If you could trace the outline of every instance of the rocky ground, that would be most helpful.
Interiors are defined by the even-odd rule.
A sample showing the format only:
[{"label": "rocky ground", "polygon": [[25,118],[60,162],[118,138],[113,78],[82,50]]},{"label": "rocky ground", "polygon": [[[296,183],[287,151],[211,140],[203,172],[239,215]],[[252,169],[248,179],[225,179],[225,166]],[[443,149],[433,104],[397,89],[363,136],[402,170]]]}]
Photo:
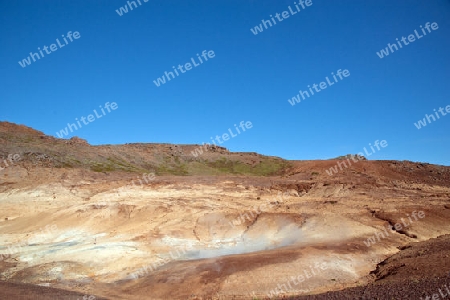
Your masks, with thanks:
[{"label": "rocky ground", "polygon": [[339,291],[310,296],[294,297],[290,298],[291,300],[298,299],[408,299],[447,299],[450,297],[450,236],[446,235],[438,238],[427,241],[412,244],[402,247],[400,252],[380,263],[377,267],[371,274],[373,280],[369,285],[346,289]]}]

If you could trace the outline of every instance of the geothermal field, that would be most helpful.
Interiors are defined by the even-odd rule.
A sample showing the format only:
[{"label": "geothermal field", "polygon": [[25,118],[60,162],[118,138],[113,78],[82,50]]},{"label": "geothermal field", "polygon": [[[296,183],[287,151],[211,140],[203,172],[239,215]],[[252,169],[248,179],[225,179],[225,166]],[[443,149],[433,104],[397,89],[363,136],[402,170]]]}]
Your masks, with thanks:
[{"label": "geothermal field", "polygon": [[[361,157],[314,161],[291,161],[249,153],[233,153],[221,147],[211,147],[195,158],[191,153],[199,145],[139,144],[92,146],[77,137],[67,140],[53,138],[27,127],[4,122],[0,124],[2,167],[0,174],[0,282],[2,299],[288,299],[358,299],[385,299],[404,299],[431,295],[443,286],[450,270],[449,234],[450,230],[450,167],[402,161],[369,161]],[[330,176],[327,171],[339,163],[341,168]]]}]

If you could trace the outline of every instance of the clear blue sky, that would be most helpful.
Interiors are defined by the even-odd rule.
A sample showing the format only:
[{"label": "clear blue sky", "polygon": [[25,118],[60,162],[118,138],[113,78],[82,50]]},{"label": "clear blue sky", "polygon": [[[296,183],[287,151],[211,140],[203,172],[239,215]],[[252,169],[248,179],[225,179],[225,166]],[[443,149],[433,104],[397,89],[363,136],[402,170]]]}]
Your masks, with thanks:
[{"label": "clear blue sky", "polygon": [[[444,116],[419,130],[413,124],[440,107],[450,106],[450,0],[312,0],[312,5],[256,35],[249,31],[271,15],[295,8],[293,0],[262,1],[250,0],[181,1],[151,0],[120,16],[115,11],[128,3],[124,0],[92,1],[32,1],[3,1],[0,22],[1,120],[27,125],[53,136],[76,118],[86,117],[107,102],[116,102],[119,108],[72,133],[94,144],[117,144],[135,142],[179,143],[184,144],[209,142],[211,136],[222,135],[241,121],[252,121],[253,128],[221,144],[233,151],[251,151],[293,159],[325,159],[349,153],[357,153],[376,140],[387,140],[389,146],[373,154],[369,159],[411,160],[450,165],[450,116]],[[318,84],[339,69],[348,69],[351,75],[292,107],[287,100],[314,83]],[[427,22],[437,22],[440,28],[381,59],[375,54],[397,39],[412,34]],[[185,64],[204,50],[213,50],[216,56],[159,87],[152,82],[179,64]],[[49,46],[70,31],[78,31],[81,37],[23,68],[17,63],[39,48]]]}]

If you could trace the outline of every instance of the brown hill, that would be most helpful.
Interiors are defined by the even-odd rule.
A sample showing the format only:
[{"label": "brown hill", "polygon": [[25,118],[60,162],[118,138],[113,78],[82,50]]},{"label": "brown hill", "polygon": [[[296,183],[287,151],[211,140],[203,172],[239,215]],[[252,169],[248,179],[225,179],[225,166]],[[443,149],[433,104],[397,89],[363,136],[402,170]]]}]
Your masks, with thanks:
[{"label": "brown hill", "polygon": [[44,135],[43,133],[27,127],[6,122],[0,122],[0,141],[1,145],[0,154],[4,157],[11,153],[17,153],[21,155],[23,164],[27,166],[32,165],[55,168],[81,168],[98,172],[124,171],[129,172],[153,172],[159,175],[210,175],[231,174],[254,175],[273,175],[281,173],[290,166],[289,162],[277,157],[270,157],[252,153],[230,152],[223,147],[198,145],[184,145],[141,143],[118,145],[91,146],[85,141],[76,137],[66,140]]}]

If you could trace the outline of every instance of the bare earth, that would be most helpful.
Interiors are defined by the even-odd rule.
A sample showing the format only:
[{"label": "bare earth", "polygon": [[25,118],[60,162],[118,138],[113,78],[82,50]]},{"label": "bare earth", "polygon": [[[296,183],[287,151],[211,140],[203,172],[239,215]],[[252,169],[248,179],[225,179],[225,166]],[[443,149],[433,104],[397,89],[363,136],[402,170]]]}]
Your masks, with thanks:
[{"label": "bare earth", "polygon": [[[332,176],[327,175],[326,170],[336,164],[337,160],[311,161],[292,161],[284,168],[265,176],[222,173],[202,175],[198,168],[203,161],[188,157],[193,146],[159,145],[123,145],[115,153],[124,159],[126,153],[142,153],[141,159],[135,154],[125,160],[137,165],[153,159],[153,166],[170,158],[175,165],[176,152],[187,167],[185,176],[165,174],[160,167],[154,180],[134,186],[130,184],[133,179],[142,178],[143,171],[110,170],[106,171],[74,165],[78,155],[93,158],[95,154],[103,159],[110,149],[106,146],[93,147],[78,141],[60,142],[29,129],[3,124],[4,132],[0,137],[2,158],[12,153],[20,153],[21,159],[0,172],[0,298],[17,299],[82,299],[83,295],[108,299],[245,299],[286,298],[293,295],[297,299],[413,299],[436,293],[439,287],[450,282],[449,236],[442,236],[450,233],[450,167],[408,162],[388,161],[360,161]],[[261,164],[266,158],[255,154],[231,153],[218,149],[205,154],[203,159],[238,159],[250,166]],[[296,296],[317,294],[355,287],[342,293],[302,297]],[[207,162],[214,172],[225,166]],[[403,224],[401,229],[385,229],[396,224]],[[375,243],[366,245],[371,236]],[[154,153],[163,153],[165,157],[159,157]]]}]

